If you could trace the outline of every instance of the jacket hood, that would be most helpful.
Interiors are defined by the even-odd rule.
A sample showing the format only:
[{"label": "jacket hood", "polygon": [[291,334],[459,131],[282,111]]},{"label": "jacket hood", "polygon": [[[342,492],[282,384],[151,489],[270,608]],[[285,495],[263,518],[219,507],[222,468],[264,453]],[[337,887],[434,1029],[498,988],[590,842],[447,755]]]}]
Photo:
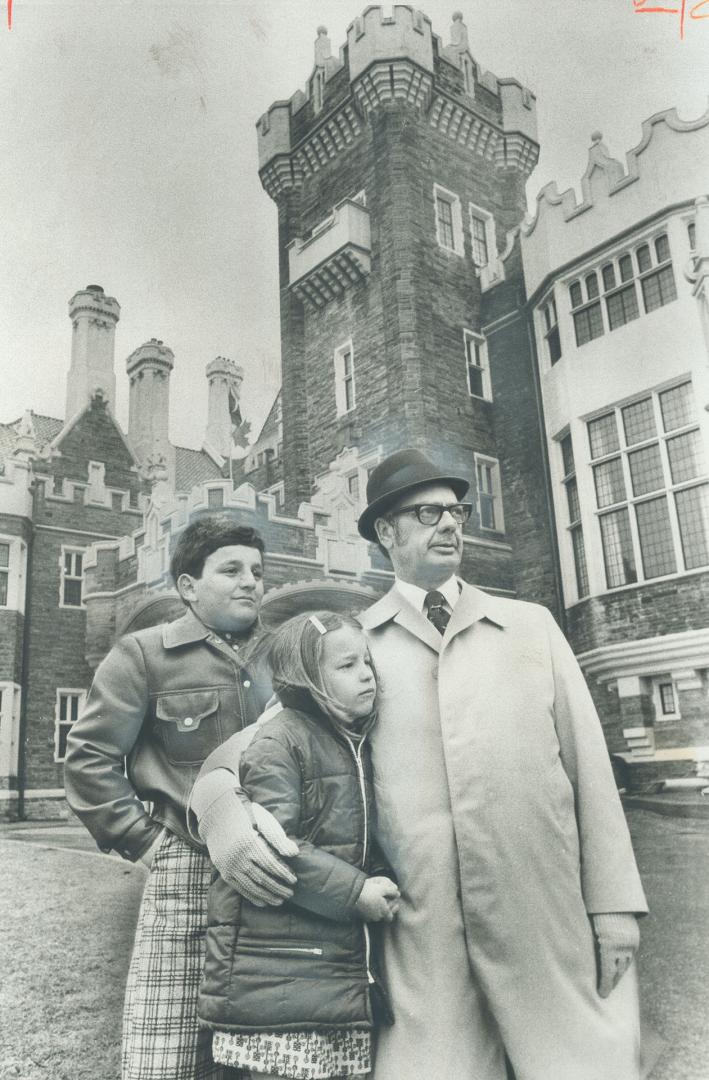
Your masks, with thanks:
[{"label": "jacket hood", "polygon": [[283,705],[311,717],[319,722],[328,726],[341,736],[359,738],[363,738],[369,734],[375,723],[377,715],[376,708],[366,717],[351,724],[347,725],[324,710],[309,690],[303,687],[287,686],[283,687],[274,687],[278,696]]}]

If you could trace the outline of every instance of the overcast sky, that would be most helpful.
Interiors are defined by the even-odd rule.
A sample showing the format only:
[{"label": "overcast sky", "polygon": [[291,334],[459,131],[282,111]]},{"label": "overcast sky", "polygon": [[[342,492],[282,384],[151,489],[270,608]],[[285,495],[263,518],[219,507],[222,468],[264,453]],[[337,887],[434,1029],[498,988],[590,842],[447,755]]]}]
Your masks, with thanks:
[{"label": "overcast sky", "polygon": [[[33,0],[14,0],[12,31],[6,30],[6,0],[0,0],[0,193],[4,237],[0,249],[0,421],[15,419],[26,409],[62,417],[71,338],[66,302],[76,290],[97,282],[122,305],[116,336],[119,420],[127,422],[126,356],[150,337],[162,338],[174,351],[170,437],[181,444],[200,446],[206,417],[205,365],[217,355],[227,355],[244,366],[242,412],[259,428],[279,383],[276,210],[258,181],[255,122],[274,100],[290,97],[310,75],[317,26],[327,26],[335,55],[346,39],[346,27],[366,6],[353,0]],[[600,128],[612,153],[621,157],[640,140],[642,119],[673,106],[685,120],[704,114],[709,90],[709,20],[688,19],[681,42],[678,16],[635,13],[632,0],[429,0],[422,6],[445,45],[456,5],[463,11],[475,59],[498,76],[516,76],[537,94],[541,160],[527,187],[531,206],[542,184],[554,179],[561,188],[576,184],[584,169],[591,132]]]}]

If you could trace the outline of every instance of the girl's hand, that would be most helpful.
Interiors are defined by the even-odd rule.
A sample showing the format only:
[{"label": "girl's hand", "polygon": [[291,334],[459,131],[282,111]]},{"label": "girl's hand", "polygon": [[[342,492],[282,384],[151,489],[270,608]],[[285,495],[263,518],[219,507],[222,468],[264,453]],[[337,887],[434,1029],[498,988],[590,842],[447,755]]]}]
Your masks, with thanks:
[{"label": "girl's hand", "polygon": [[395,883],[386,877],[374,877],[366,880],[356,906],[357,913],[366,921],[392,921],[399,907],[400,893]]}]

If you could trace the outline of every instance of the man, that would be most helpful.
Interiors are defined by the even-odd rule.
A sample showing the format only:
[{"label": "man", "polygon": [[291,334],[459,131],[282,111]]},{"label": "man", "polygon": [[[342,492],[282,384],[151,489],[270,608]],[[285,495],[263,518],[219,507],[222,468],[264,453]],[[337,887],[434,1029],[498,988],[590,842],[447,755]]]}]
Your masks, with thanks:
[{"label": "man", "polygon": [[375,1080],[397,1080],[421,1075],[430,1080],[505,1080],[505,1054],[518,1080],[638,1080],[639,1028],[635,971],[628,970],[639,941],[635,916],[647,908],[599,722],[580,669],[548,610],[535,605],[489,596],[455,577],[461,562],[468,483],[437,468],[416,450],[403,450],[388,457],[372,472],[358,529],[365,539],[378,543],[391,560],[396,580],[390,592],[361,616],[380,681],[379,722],[372,736],[380,842],[398,876],[403,902],[386,940],[386,966],[397,1022],[380,1035]]},{"label": "man", "polygon": [[[206,896],[212,869],[205,850],[195,843],[185,825],[186,800],[204,758],[225,739],[257,718],[271,693],[269,682],[243,664],[242,653],[256,631],[263,590],[263,542],[258,533],[223,514],[194,520],[180,535],[172,558],[171,573],[187,611],[178,621],[128,634],[116,644],[98,668],[85,709],[69,734],[65,772],[67,801],[106,853],[112,849],[131,861],[139,859],[150,868],[137,928],[126,994],[123,1039],[123,1080],[205,1080],[226,1075],[212,1063],[209,1032],[198,1033],[196,1007],[206,924]],[[263,865],[275,897],[288,893],[271,876],[293,882],[294,878],[259,837],[238,803],[229,820],[241,848],[232,870],[245,892],[257,885]],[[266,833],[272,844],[286,855],[296,850],[277,829]]]},{"label": "man", "polygon": [[[577,662],[549,612],[536,605],[493,597],[459,580],[463,525],[470,513],[467,481],[441,471],[416,450],[404,450],[389,456],[371,474],[358,530],[365,539],[379,544],[391,561],[396,581],[388,594],[361,615],[377,672],[379,719],[372,736],[379,841],[398,878],[402,898],[398,915],[385,937],[385,962],[396,1022],[380,1034],[373,1080],[505,1080],[511,1067],[517,1080],[639,1080],[638,984],[631,964],[638,942],[636,915],[647,909],[598,718]],[[197,811],[200,831],[224,877],[239,851],[219,813],[206,801]],[[205,766],[215,784],[210,797],[237,805],[233,781],[218,750]]]}]

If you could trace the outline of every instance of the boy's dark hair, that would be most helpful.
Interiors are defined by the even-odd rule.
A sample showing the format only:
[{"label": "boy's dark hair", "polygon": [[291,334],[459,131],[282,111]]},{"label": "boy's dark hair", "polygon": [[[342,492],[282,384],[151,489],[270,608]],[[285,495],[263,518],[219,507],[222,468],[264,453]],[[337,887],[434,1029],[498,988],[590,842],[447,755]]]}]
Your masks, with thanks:
[{"label": "boy's dark hair", "polygon": [[179,535],[170,563],[170,573],[174,582],[184,573],[196,578],[201,577],[206,559],[215,551],[222,547],[236,545],[256,548],[263,556],[265,549],[264,541],[258,532],[250,526],[239,525],[233,518],[226,514],[204,516],[191,522]]}]

